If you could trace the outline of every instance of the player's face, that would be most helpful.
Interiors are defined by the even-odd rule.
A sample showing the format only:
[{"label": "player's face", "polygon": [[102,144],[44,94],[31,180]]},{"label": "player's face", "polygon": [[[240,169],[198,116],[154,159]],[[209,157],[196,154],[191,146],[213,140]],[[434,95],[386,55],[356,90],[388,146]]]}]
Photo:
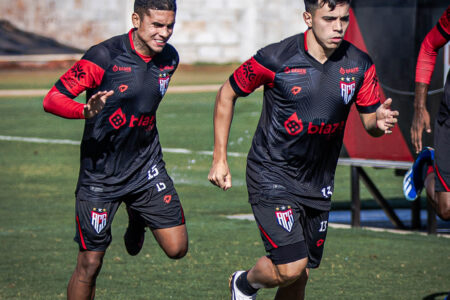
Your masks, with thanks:
[{"label": "player's face", "polygon": [[133,24],[136,29],[134,37],[137,37],[137,41],[134,41],[136,49],[143,54],[151,56],[161,52],[167,43],[173,32],[175,21],[175,12],[168,10],[157,10],[149,9],[148,14],[144,14],[142,19],[137,13],[133,13],[132,18]]},{"label": "player's face", "polygon": [[327,52],[330,50],[333,51],[338,48],[342,41],[349,24],[349,4],[340,4],[336,5],[335,9],[331,10],[329,6],[326,4],[318,8],[312,13],[305,12],[304,17],[306,23],[313,33],[318,44]]}]

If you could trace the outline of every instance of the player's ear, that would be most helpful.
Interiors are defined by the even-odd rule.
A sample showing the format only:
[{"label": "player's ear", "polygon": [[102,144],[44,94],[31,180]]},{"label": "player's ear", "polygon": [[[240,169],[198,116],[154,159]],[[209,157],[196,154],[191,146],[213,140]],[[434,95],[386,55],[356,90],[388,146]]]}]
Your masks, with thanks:
[{"label": "player's ear", "polygon": [[309,28],[313,27],[312,26],[312,14],[310,12],[306,12],[306,10],[303,14],[303,17],[304,21],[308,27]]},{"label": "player's ear", "polygon": [[140,15],[135,12],[133,12],[132,17],[132,21],[133,27],[138,28],[139,28],[141,20],[140,19]]}]

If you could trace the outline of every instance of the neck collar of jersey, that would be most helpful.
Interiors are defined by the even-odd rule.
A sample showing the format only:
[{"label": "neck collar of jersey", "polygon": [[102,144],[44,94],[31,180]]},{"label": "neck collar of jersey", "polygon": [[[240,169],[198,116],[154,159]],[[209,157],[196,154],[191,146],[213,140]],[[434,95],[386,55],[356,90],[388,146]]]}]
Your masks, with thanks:
[{"label": "neck collar of jersey", "polygon": [[305,52],[308,52],[307,39],[307,34],[309,30],[308,28],[304,33],[304,48]]},{"label": "neck collar of jersey", "polygon": [[152,56],[150,56],[144,55],[138,52],[135,48],[132,36],[132,34],[136,29],[137,28],[132,28],[129,32],[128,34],[129,40],[131,47],[132,50],[143,60],[147,63],[151,61],[152,60]]}]

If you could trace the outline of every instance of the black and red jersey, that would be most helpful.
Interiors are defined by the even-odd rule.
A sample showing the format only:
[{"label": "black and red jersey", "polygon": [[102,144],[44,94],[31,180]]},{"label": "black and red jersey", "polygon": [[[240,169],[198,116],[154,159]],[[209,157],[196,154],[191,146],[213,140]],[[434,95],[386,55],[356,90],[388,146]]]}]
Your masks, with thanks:
[{"label": "black and red jersey", "polygon": [[178,65],[179,59],[177,51],[170,45],[166,45],[162,52],[152,57],[144,57],[133,48],[132,30],[127,34],[114,37],[90,48],[78,62],[59,79],[43,101],[45,110],[66,118],[83,118],[83,104],[72,100],[85,90],[87,100],[96,92],[114,90],[114,94],[108,99],[102,111],[94,117],[86,120],[81,146],[81,161],[77,192],[90,199],[105,201],[114,200],[126,194],[134,193],[148,188],[151,184],[151,179],[164,170],[164,163],[156,125],[156,111],[168,87],[170,79]]},{"label": "black and red jersey", "polygon": [[276,197],[293,197],[306,205],[323,210],[330,210],[330,200],[334,187],[334,175],[342,143],[347,117],[351,106],[354,102],[360,113],[374,113],[380,104],[375,66],[369,56],[344,40],[340,46],[324,64],[319,63],[308,52],[306,41],[308,31],[259,50],[256,55],[241,65],[230,78],[231,85],[238,95],[245,96],[252,92],[259,86],[264,85],[264,95],[262,112],[247,159],[247,181],[250,203],[262,198],[270,199]]}]

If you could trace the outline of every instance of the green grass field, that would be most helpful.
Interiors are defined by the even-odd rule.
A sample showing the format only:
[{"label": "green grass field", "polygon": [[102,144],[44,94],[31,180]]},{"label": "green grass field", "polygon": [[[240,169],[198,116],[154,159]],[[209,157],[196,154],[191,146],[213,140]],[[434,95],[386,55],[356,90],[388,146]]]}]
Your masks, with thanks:
[{"label": "green grass field", "polygon": [[[245,185],[245,157],[230,157],[234,187],[225,193],[206,181],[212,157],[195,152],[212,149],[212,115],[215,93],[168,94],[159,108],[157,119],[163,148],[184,148],[193,150],[192,154],[164,153],[168,171],[174,180],[184,207],[190,239],[188,256],[177,262],[166,258],[149,233],[143,251],[135,258],[126,254],[122,238],[127,223],[125,209],[120,209],[113,223],[113,241],[106,255],[103,268],[97,282],[97,299],[229,299],[228,277],[233,271],[251,267],[257,258],[265,254],[255,223],[250,221],[226,219],[226,215],[250,213]],[[0,299],[64,299],[66,286],[74,267],[78,248],[72,239],[75,232],[74,219],[74,190],[78,173],[79,146],[5,141],[0,141],[0,263]],[[404,235],[375,232],[359,229],[334,229],[330,227],[321,268],[312,271],[307,290],[307,299],[443,299],[445,291],[450,290],[450,239],[416,234]],[[0,135],[79,140],[82,132],[83,122],[78,120],[66,120],[44,113],[40,97],[18,98],[0,98],[1,113]],[[262,94],[257,93],[238,101],[231,134],[229,151],[247,153],[259,114]],[[402,200],[401,178],[394,176],[393,171],[368,169],[369,174],[382,189],[383,195],[398,206],[406,206],[410,204]],[[334,198],[335,208],[349,206],[349,167],[338,167]],[[16,88],[46,88],[56,80],[55,75],[41,75],[34,85],[26,80],[16,81]],[[224,71],[210,82],[201,77],[189,82],[189,75],[180,74],[179,84],[217,83],[228,73]],[[374,205],[370,196],[362,186],[360,193],[366,206]],[[262,290],[257,299],[273,299],[275,290]]]}]

